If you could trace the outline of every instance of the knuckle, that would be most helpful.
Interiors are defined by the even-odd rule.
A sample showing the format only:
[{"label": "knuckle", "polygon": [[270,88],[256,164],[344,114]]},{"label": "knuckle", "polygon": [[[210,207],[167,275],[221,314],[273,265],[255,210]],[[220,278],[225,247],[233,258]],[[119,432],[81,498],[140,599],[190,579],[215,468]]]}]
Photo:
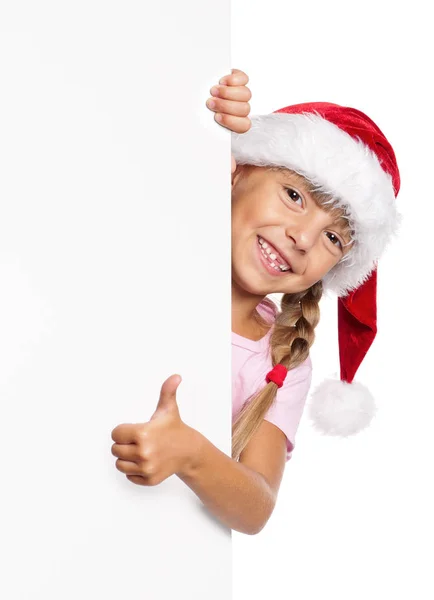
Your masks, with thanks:
[{"label": "knuckle", "polygon": [[147,439],[149,434],[147,429],[143,427],[139,427],[136,431],[136,438],[139,442],[143,441]]},{"label": "knuckle", "polygon": [[251,108],[249,103],[247,102],[246,101],[245,106],[243,112],[244,113],[243,116],[246,117],[250,112]]},{"label": "knuckle", "polygon": [[228,94],[228,90],[227,86],[222,85],[218,85],[217,87],[218,91],[218,96],[221,98],[227,98]]},{"label": "knuckle", "polygon": [[238,127],[238,132],[241,133],[245,133],[249,130],[251,126],[251,122],[250,119],[246,118],[245,118],[241,120],[240,121]]},{"label": "knuckle", "polygon": [[141,464],[140,470],[141,474],[147,478],[151,478],[155,476],[157,472],[157,470],[156,465],[155,465],[151,463],[146,463],[142,465]]},{"label": "knuckle", "polygon": [[250,105],[246,102],[242,102],[234,100],[222,100],[219,106],[219,110],[224,113],[229,114],[227,115],[237,117],[241,116],[244,117],[248,115],[250,111]]},{"label": "knuckle", "polygon": [[140,445],[137,450],[137,453],[136,458],[141,461],[148,461],[150,458],[152,454],[152,448],[146,445]]},{"label": "knuckle", "polygon": [[226,115],[224,113],[220,113],[216,112],[214,115],[214,119],[217,123],[221,125],[225,125],[227,121]]},{"label": "knuckle", "polygon": [[240,71],[235,74],[235,80],[238,84],[243,86],[249,82],[249,78],[248,78],[247,74],[242,71]]},{"label": "knuckle", "polygon": [[247,76],[245,72],[240,69],[236,68],[232,68],[231,70],[231,74],[234,75],[238,76],[242,76],[246,77]]},{"label": "knuckle", "polygon": [[215,110],[218,112],[227,112],[228,100],[220,98],[215,100],[216,106]]}]

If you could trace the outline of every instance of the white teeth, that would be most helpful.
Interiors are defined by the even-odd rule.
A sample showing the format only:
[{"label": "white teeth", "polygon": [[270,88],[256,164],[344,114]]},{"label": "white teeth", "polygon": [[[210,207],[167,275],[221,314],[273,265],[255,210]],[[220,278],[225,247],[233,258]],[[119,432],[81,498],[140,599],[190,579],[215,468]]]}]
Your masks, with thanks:
[{"label": "white teeth", "polygon": [[[286,271],[290,271],[290,267],[289,267],[282,265],[277,265],[273,262],[270,262],[271,266],[277,271],[279,270],[283,272]],[[261,251],[265,258],[269,258],[269,257],[261,248]]]},{"label": "white teeth", "polygon": [[[262,246],[261,251],[266,258],[270,258],[274,261],[277,257],[277,255],[271,252],[271,250],[268,245],[263,239],[259,237],[259,244]],[[272,262],[271,265],[275,270],[285,271],[289,271],[291,270],[289,266],[278,264],[276,266],[276,263]],[[264,251],[265,248],[265,253]]]}]

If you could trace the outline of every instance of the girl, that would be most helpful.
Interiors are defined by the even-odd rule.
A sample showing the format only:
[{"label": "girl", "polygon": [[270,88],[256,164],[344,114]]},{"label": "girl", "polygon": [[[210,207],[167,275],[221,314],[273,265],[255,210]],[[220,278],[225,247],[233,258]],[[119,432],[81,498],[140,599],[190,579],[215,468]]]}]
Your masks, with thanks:
[{"label": "girl", "polygon": [[[246,87],[247,74],[235,70],[220,87],[210,90],[215,98],[207,105],[216,112],[216,121],[239,134],[232,137],[232,287],[233,370],[233,458],[238,457],[258,430],[282,440],[281,435],[262,421],[273,423],[286,435],[287,461],[294,447],[294,439],[310,384],[311,368],[309,349],[314,340],[314,331],[319,319],[319,302],[324,287],[338,293],[339,336],[342,385],[329,380],[317,390],[312,399],[311,417],[316,427],[325,433],[340,435],[355,433],[368,425],[374,413],[373,398],[360,383],[349,386],[376,333],[375,293],[376,289],[376,262],[401,221],[394,205],[401,181],[393,149],[375,123],[360,111],[328,103],[314,103],[290,106],[269,115],[248,119],[250,93]],[[276,292],[283,293],[280,313],[265,296]],[[273,365],[270,373],[263,372]]]},{"label": "girl", "polygon": [[[327,103],[312,103],[285,107],[275,113],[249,118],[251,92],[246,86],[249,77],[236,69],[211,90],[212,97],[207,103],[218,123],[232,131],[232,317],[233,417],[232,459],[219,450],[208,440],[181,420],[176,400],[180,376],[174,374],[164,382],[157,408],[148,424],[120,425],[112,433],[112,453],[119,458],[115,466],[137,485],[155,485],[176,473],[223,523],[240,532],[255,534],[262,530],[273,511],[286,462],[294,450],[296,433],[310,386],[312,367],[309,354],[319,319],[319,303],[324,289],[337,292],[341,382],[326,381],[313,394],[309,414],[320,431],[334,435],[349,435],[367,427],[374,413],[373,398],[361,384],[350,383],[376,334],[376,263],[400,223],[394,202],[401,182],[393,149],[376,124],[358,110]],[[282,294],[280,310],[267,296],[274,293]]]}]

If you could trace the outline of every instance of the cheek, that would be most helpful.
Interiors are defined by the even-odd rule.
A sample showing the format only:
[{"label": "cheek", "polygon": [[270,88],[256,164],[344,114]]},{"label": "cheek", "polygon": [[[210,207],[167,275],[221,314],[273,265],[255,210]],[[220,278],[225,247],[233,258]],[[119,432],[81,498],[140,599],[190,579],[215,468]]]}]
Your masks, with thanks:
[{"label": "cheek", "polygon": [[232,223],[235,228],[241,232],[242,230],[246,231],[250,229],[258,227],[263,222],[255,209],[255,205],[253,203],[249,205],[247,204],[238,204],[232,209],[231,213]]},{"label": "cheek", "polygon": [[337,265],[340,260],[340,256],[338,257],[331,254],[327,249],[323,247],[324,248],[318,248],[317,252],[310,257],[310,267],[309,271],[312,276],[320,279]]},{"label": "cheek", "polygon": [[340,260],[335,259],[334,260],[330,260],[327,262],[323,271],[325,271],[321,274],[321,278],[324,277],[324,276],[335,268],[339,261]]}]

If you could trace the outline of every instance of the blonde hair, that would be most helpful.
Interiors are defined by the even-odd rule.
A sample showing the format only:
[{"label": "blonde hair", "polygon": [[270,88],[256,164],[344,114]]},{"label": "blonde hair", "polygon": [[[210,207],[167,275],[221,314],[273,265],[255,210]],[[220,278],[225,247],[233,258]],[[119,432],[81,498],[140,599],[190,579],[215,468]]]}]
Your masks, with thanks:
[{"label": "blonde hair", "polygon": [[[277,364],[282,364],[289,370],[296,368],[306,360],[315,338],[315,330],[320,318],[320,311],[319,304],[323,291],[323,285],[321,279],[308,289],[299,293],[287,294],[282,295],[280,311],[276,314],[274,329],[270,337],[270,353],[273,366]],[[232,458],[238,461],[242,452],[261,424],[267,412],[274,402],[278,388],[276,384],[270,381],[257,393],[246,400],[232,427]],[[346,223],[343,233],[344,237],[351,238],[347,245],[351,245],[353,232],[351,228],[351,224],[344,210],[335,207],[336,200],[303,177],[303,183],[318,206],[331,213],[335,213],[337,217],[345,219]],[[275,306],[269,299],[265,298],[263,302]],[[270,168],[266,170],[287,170],[289,169]],[[297,177],[302,178],[298,173],[289,172]]]}]

